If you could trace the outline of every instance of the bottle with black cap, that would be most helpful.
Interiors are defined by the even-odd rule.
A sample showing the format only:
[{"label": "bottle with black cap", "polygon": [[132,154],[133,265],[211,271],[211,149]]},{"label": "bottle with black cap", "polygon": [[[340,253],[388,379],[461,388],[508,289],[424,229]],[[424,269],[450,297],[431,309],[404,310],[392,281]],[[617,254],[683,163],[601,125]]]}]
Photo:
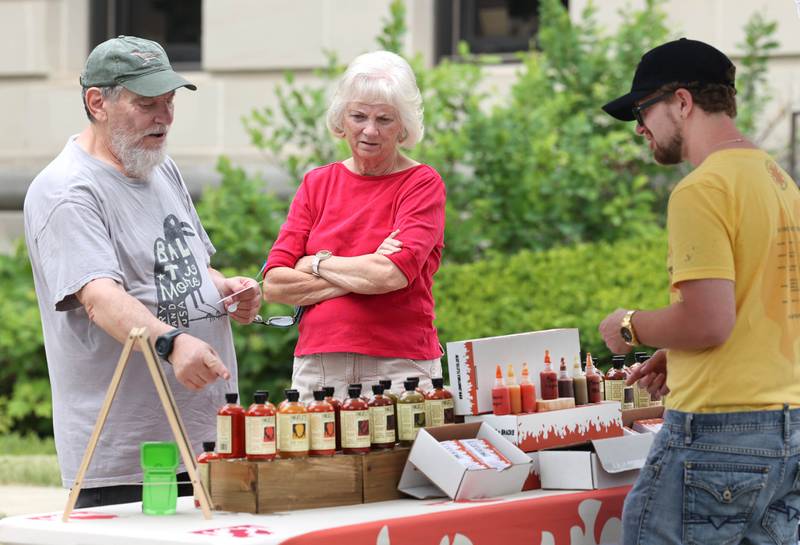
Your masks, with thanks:
[{"label": "bottle with black cap", "polygon": [[341,417],[342,429],[341,433],[342,449],[343,454],[355,454],[366,453],[370,451],[370,415],[368,403],[360,397],[360,388],[350,387],[348,391],[348,397],[343,403],[341,409]]},{"label": "bottle with black cap", "polygon": [[325,400],[325,389],[320,389],[313,392],[314,401],[308,405],[310,436],[310,443],[309,456],[331,456],[335,454],[336,446],[335,413],[333,406]]},{"label": "bottle with black cap", "polygon": [[426,394],[425,399],[427,417],[426,426],[436,426],[454,423],[454,404],[452,394],[444,388],[444,382],[442,377],[437,377],[432,379],[433,389]]},{"label": "bottle with black cap", "polygon": [[414,380],[406,380],[404,383],[405,390],[398,401],[398,437],[400,446],[411,446],[420,429],[424,428],[426,424],[425,417],[425,397],[416,390],[416,386]]},{"label": "bottle with black cap", "polygon": [[268,402],[268,391],[260,390],[254,394],[254,403],[250,405],[245,414],[245,448],[246,458],[251,461],[266,460],[273,460],[276,456],[276,410],[273,404]]},{"label": "bottle with black cap", "polygon": [[[636,408],[645,408],[651,406],[651,397],[649,391],[645,388],[640,386],[638,382],[633,386],[634,394],[634,403]],[[634,352],[635,364],[631,367],[634,369],[641,367],[649,358],[648,354],[645,352]]]},{"label": "bottle with black cap", "polygon": [[[220,457],[214,452],[215,446],[215,442],[211,441],[212,442],[203,442],[202,446],[204,451],[197,457],[197,465],[199,477],[203,484],[206,491],[210,494],[210,476],[208,463],[212,460],[216,460]],[[194,495],[194,504],[196,508],[200,508],[200,502],[196,493]]]},{"label": "bottle with black cap", "polygon": [[323,389],[325,392],[325,401],[329,403],[334,409],[335,423],[335,435],[336,433],[335,442],[337,451],[341,451],[341,422],[340,417],[341,401],[334,397],[335,389],[333,386],[324,386]]},{"label": "bottle with black cap", "polygon": [[245,422],[245,412],[243,407],[237,403],[238,397],[238,393],[227,393],[225,396],[227,404],[220,408],[217,414],[217,450],[219,457],[224,459],[243,458],[245,455],[244,443],[245,439],[245,432],[244,428]]},{"label": "bottle with black cap", "polygon": [[278,458],[290,458],[307,457],[310,445],[309,436],[309,424],[308,415],[305,405],[299,401],[299,391],[294,389],[285,389],[286,400],[280,406],[278,410]]},{"label": "bottle with black cap", "polygon": [[396,441],[396,421],[393,402],[388,396],[384,395],[384,387],[380,384],[372,385],[373,396],[368,404],[369,406],[370,423],[371,445],[372,449],[393,449]]},{"label": "bottle with black cap", "polygon": [[605,376],[605,396],[606,400],[618,401],[621,405],[624,401],[624,395],[625,381],[627,377],[623,369],[625,359],[625,355],[616,355],[612,357],[612,366],[607,372]]}]

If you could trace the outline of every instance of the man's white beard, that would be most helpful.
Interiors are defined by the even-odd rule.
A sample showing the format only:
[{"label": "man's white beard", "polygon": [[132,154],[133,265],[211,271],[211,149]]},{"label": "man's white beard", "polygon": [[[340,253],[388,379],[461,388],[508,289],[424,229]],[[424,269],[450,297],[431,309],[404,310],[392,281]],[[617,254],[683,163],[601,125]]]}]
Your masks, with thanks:
[{"label": "man's white beard", "polygon": [[146,135],[156,132],[167,132],[167,127],[161,127],[151,128],[139,134],[134,133],[122,127],[113,127],[110,134],[110,148],[121,164],[125,173],[129,177],[139,179],[146,179],[156,167],[163,163],[166,157],[165,145],[152,149],[143,148],[139,143]]}]

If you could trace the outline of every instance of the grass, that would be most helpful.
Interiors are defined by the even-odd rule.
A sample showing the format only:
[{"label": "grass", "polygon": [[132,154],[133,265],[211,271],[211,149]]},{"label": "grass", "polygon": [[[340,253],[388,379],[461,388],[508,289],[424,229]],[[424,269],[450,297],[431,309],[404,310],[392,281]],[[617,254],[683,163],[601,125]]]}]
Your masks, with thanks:
[{"label": "grass", "polygon": [[0,435],[0,452],[3,455],[29,455],[50,454],[54,455],[56,452],[53,437],[43,438],[31,434],[23,436],[15,433],[10,434]]},{"label": "grass", "polygon": [[54,442],[52,438],[40,438],[34,435],[5,434],[0,436],[0,485],[16,484],[61,487],[61,479],[59,467],[56,459]]}]

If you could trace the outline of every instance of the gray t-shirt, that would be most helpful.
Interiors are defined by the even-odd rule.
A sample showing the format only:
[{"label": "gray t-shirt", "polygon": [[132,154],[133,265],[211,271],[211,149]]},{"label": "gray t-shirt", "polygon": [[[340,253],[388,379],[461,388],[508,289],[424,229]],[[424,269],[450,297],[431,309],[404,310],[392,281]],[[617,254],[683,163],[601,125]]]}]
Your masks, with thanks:
[{"label": "gray t-shirt", "polygon": [[[189,328],[190,333],[214,346],[233,377],[227,382],[220,380],[198,392],[188,390],[176,380],[171,365],[162,363],[195,453],[202,452],[201,442],[215,440],[216,411],[224,402],[225,391],[237,392],[237,369],[229,319],[217,302],[221,297],[208,272],[210,257],[215,250],[202,226],[177,167],[169,158],[146,180],[133,180],[85,152],[71,137],[61,153],[31,183],[24,204],[25,233],[41,315],[53,400],[53,420],[57,452],[64,487],[72,486],[123,346],[92,322],[74,295],[87,283],[98,278],[112,278],[163,321],[175,327]],[[161,404],[141,353],[132,354],[83,484],[86,488],[134,482],[142,479],[139,450],[140,442],[174,440]]]}]

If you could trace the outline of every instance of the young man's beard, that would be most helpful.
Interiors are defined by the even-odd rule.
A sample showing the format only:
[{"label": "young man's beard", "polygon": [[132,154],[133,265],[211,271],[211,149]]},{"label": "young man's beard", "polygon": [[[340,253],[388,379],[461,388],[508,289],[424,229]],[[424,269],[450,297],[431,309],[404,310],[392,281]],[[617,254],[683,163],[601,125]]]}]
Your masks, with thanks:
[{"label": "young man's beard", "polygon": [[150,128],[140,133],[136,133],[124,127],[111,127],[110,138],[110,144],[111,150],[120,162],[126,175],[131,178],[140,179],[146,179],[156,167],[163,163],[166,157],[165,145],[161,145],[156,148],[149,149],[142,146],[141,141],[147,135],[159,132],[167,133],[167,126],[158,126]]}]

